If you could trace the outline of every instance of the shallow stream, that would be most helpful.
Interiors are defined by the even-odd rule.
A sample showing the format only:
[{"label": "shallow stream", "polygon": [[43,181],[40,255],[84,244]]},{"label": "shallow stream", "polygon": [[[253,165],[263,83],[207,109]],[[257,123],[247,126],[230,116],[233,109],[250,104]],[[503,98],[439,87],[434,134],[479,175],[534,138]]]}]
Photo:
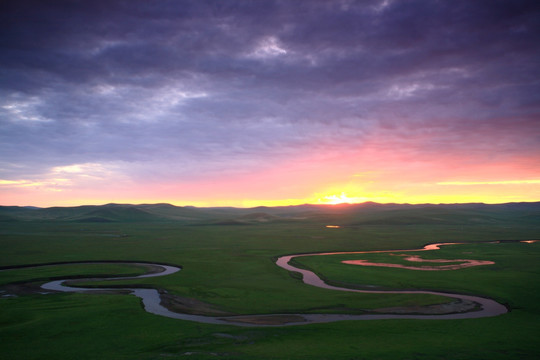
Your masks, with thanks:
[{"label": "shallow stream", "polygon": [[[423,294],[438,295],[480,304],[481,310],[458,313],[433,315],[413,314],[366,314],[362,315],[342,314],[267,314],[263,315],[215,316],[192,315],[174,312],[162,305],[159,292],[155,289],[129,288],[114,288],[114,290],[126,290],[141,299],[145,310],[150,313],[171,318],[198,322],[202,323],[221,324],[241,326],[281,326],[331,322],[347,320],[413,319],[433,320],[452,319],[465,319],[497,316],[507,312],[506,307],[491,299],[476,296],[442,292],[418,290],[391,291],[375,290],[362,290],[333,286],[326,283],[314,273],[308,270],[298,268],[290,264],[291,260],[297,257],[348,254],[375,253],[397,251],[420,251],[435,250],[444,245],[453,245],[455,243],[429,244],[422,249],[377,251],[349,252],[314,253],[280,256],[275,263],[284,270],[300,273],[305,284],[336,291],[342,291],[362,293],[411,294]],[[113,289],[108,287],[98,288],[91,288],[71,287],[63,284],[70,279],[50,281],[42,285],[43,289],[53,291],[88,293]],[[111,280],[144,278],[168,275],[180,271],[179,267],[167,265],[148,263],[136,263],[161,269],[159,272],[153,272],[137,276],[100,279],[94,278],[85,280]],[[278,325],[271,320],[275,318],[280,318]]]}]

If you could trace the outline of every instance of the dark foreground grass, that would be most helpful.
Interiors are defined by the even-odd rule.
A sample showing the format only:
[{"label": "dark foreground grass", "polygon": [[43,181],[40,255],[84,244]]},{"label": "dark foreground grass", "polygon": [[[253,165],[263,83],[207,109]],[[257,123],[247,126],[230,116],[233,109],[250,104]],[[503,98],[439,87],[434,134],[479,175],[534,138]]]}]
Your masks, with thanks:
[{"label": "dark foreground grass", "polygon": [[[536,340],[537,322],[521,311],[495,318],[471,320],[439,321],[399,320],[352,322],[348,321],[330,324],[268,329],[250,329],[183,322],[160,318],[142,312],[136,298],[128,296],[96,295],[86,296],[74,294],[43,297],[30,297],[9,301],[9,309],[2,323],[2,359],[128,359],[193,358],[198,359],[213,358],[240,359],[488,359],[534,359],[538,352]],[[2,314],[7,309],[3,303]]]},{"label": "dark foreground grass", "polygon": [[[320,257],[307,265],[336,280],[362,284],[368,280],[384,286],[445,289],[490,296],[510,305],[512,312],[495,318],[444,321],[430,320],[343,321],[337,323],[275,328],[247,328],[201,324],[164,318],[144,312],[137,297],[123,295],[35,294],[0,299],[0,350],[2,359],[281,359],[532,359],[540,357],[537,343],[540,314],[538,307],[538,244],[502,244],[492,247],[484,244],[467,248],[449,247],[439,252],[422,252],[421,256],[471,258],[497,261],[497,267],[483,267],[436,273],[430,272],[419,277],[417,272],[389,268],[388,276],[364,272],[369,268],[357,267],[350,273],[333,269],[333,259]],[[153,224],[132,223],[128,224],[23,223],[2,225],[0,229],[0,266],[61,261],[96,260],[135,260],[183,265],[183,271],[166,277],[124,282],[144,284],[210,303],[224,310],[239,313],[319,312],[360,311],[368,308],[395,306],[405,303],[437,303],[439,298],[367,295],[339,293],[307,286],[273,263],[272,258],[278,255],[303,252],[416,248],[430,242],[459,241],[482,241],[504,239],[531,239],[540,234],[537,228],[422,226],[365,226],[360,228],[330,229],[314,223],[246,226],[181,226],[173,223]],[[108,264],[102,268],[86,264],[82,265],[48,267],[40,270],[23,269],[0,272],[0,282],[43,280],[48,277],[83,274],[133,273],[141,270],[129,266]]]}]

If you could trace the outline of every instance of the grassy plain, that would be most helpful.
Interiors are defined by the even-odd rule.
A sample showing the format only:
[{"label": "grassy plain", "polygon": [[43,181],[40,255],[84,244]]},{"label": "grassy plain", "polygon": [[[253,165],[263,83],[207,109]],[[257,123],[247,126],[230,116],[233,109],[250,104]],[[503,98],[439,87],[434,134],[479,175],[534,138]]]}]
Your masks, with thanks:
[{"label": "grassy plain", "polygon": [[[159,317],[142,311],[139,299],[127,295],[46,294],[32,293],[0,298],[0,358],[7,359],[309,359],[533,359],[540,356],[537,341],[540,321],[539,244],[475,244],[444,248],[439,251],[418,253],[425,258],[466,258],[496,261],[496,265],[442,272],[425,272],[343,265],[337,256],[302,258],[301,262],[330,280],[355,284],[369,284],[391,288],[422,288],[470,293],[492,297],[510,307],[508,314],[492,318],[461,320],[409,320],[353,321],[275,328],[243,328],[232,326],[202,324]],[[303,285],[297,278],[274,264],[273,258],[284,254],[325,251],[349,251],[417,248],[432,242],[477,242],[514,239],[540,238],[540,225],[533,223],[510,225],[484,224],[367,224],[331,229],[325,228],[326,223],[314,218],[301,221],[262,223],[243,225],[195,225],[178,222],[60,222],[42,221],[6,222],[0,226],[0,266],[72,261],[105,260],[134,260],[182,265],[183,271],[164,277],[114,282],[118,284],[143,284],[211,304],[224,311],[241,314],[331,312],[358,313],[373,308],[445,302],[445,298],[415,295],[372,295],[335,292]],[[102,265],[82,264],[6,270],[0,272],[0,285],[21,281],[40,283],[57,276],[141,273],[142,269],[126,265]]]}]

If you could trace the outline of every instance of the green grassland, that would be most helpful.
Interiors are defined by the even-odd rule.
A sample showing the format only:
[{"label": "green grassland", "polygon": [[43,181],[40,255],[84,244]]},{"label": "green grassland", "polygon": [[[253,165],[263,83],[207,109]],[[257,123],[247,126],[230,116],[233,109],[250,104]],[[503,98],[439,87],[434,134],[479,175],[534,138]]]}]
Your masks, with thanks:
[{"label": "green grassland", "polygon": [[[10,297],[7,283],[39,284],[55,277],[84,275],[141,274],[145,269],[127,264],[100,264],[58,265],[0,271],[0,358],[5,359],[393,359],[532,359],[540,357],[538,342],[540,317],[539,244],[510,243],[488,244],[492,240],[540,239],[540,226],[537,207],[525,205],[518,209],[503,207],[381,208],[374,205],[367,208],[329,207],[324,209],[308,207],[249,209],[210,209],[178,208],[160,204],[133,208],[125,206],[41,209],[0,209],[0,266],[98,260],[123,260],[176,264],[184,268],[179,272],[165,277],[107,282],[117,285],[142,285],[166,290],[170,293],[209,304],[217,309],[234,314],[309,313],[359,313],[382,307],[435,304],[451,300],[439,296],[342,293],[303,285],[296,276],[276,266],[273,260],[280,255],[309,252],[414,249],[433,242],[465,242],[470,243],[417,254],[424,258],[493,260],[496,264],[452,271],[429,272],[344,265],[339,260],[357,258],[383,262],[400,260],[387,254],[338,255],[296,258],[302,265],[312,269],[330,281],[358,286],[373,285],[386,288],[443,290],[486,296],[508,305],[510,312],[499,317],[462,320],[406,320],[350,321],[287,327],[255,328],[203,324],[166,318],[146,313],[137,297],[117,294],[92,294],[23,292]],[[327,229],[326,224],[342,225],[340,229]]]},{"label": "green grassland", "polygon": [[[296,260],[306,267],[320,274],[332,283],[353,287],[366,288],[375,286],[379,289],[427,289],[448,292],[452,291],[464,294],[473,294],[493,298],[509,307],[511,311],[525,309],[540,315],[540,291],[532,291],[540,278],[540,244],[514,243],[478,243],[472,244],[445,246],[437,251],[407,252],[408,255],[418,255],[425,259],[469,259],[494,261],[496,264],[446,271],[420,271],[403,269],[399,271],[389,268],[381,267],[359,266],[340,263],[344,260],[365,259],[373,262],[392,263],[410,265],[400,257],[384,254],[358,254],[303,257]],[[506,286],[500,286],[503,282]]]}]

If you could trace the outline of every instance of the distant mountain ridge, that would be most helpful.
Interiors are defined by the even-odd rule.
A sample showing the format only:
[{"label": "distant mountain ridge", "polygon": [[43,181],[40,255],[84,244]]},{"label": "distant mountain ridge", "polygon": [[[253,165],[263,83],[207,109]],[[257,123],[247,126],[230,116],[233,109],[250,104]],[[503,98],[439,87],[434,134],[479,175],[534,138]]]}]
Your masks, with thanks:
[{"label": "distant mountain ridge", "polygon": [[496,204],[470,203],[466,204],[421,204],[417,205],[403,204],[383,204],[368,202],[357,204],[320,205],[311,204],[273,207],[262,206],[251,208],[217,207],[199,208],[191,206],[177,206],[165,203],[132,205],[126,204],[87,205],[70,207],[54,207],[44,208],[9,206],[0,206],[0,222],[45,221],[96,223],[117,222],[180,222],[189,225],[245,225],[268,224],[279,222],[313,222],[343,226],[439,224],[443,225],[458,224],[468,224],[521,223],[540,224],[540,202],[531,202]]}]

